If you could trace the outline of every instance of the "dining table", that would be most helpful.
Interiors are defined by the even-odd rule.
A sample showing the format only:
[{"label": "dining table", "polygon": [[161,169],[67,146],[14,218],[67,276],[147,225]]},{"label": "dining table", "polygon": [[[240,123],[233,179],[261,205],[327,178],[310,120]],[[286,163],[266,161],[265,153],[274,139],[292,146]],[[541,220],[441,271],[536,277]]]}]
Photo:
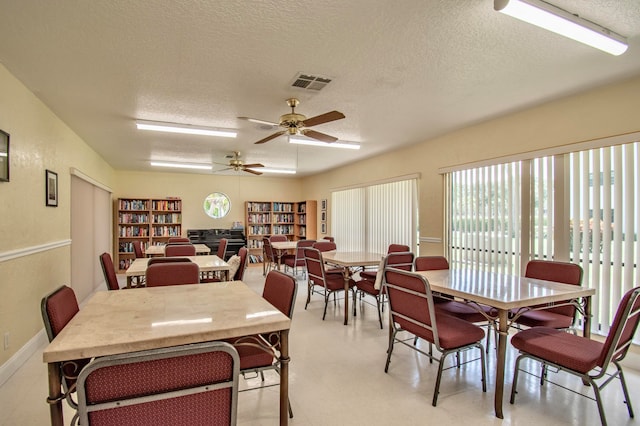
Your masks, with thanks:
[{"label": "dining table", "polygon": [[134,291],[100,291],[96,292],[47,347],[43,353],[43,361],[48,364],[50,416],[52,425],[62,426],[64,422],[62,407],[60,364],[66,361],[118,354],[240,337],[254,334],[275,333],[279,336],[280,348],[280,372],[279,425],[288,425],[288,377],[289,351],[288,336],[291,320],[240,280],[214,283],[141,288]]},{"label": "dining table", "polygon": [[333,250],[322,253],[324,262],[333,265],[337,266],[342,268],[343,274],[345,291],[344,325],[348,325],[349,313],[349,300],[348,302],[349,282],[353,272],[353,268],[363,268],[369,266],[379,266],[384,255],[376,252],[360,251],[347,251]]},{"label": "dining table", "polygon": [[495,316],[486,319],[493,321],[498,331],[494,408],[496,417],[503,419],[503,401],[505,368],[508,333],[512,321],[510,311],[520,312],[544,305],[567,301],[573,301],[582,313],[583,336],[590,337],[591,298],[595,293],[595,289],[497,272],[483,271],[470,268],[453,268],[445,270],[422,271],[414,272],[427,278],[432,291],[451,296],[459,300],[468,302],[470,306],[485,305],[495,309]]},{"label": "dining table", "polygon": [[276,257],[276,269],[280,271],[281,265],[281,261],[282,257],[287,251],[291,250],[295,250],[297,247],[297,241],[279,241],[275,242],[271,242],[271,246],[274,252],[274,256]]},{"label": "dining table", "polygon": [[[166,244],[160,244],[156,245],[151,245],[145,249],[145,256],[148,257],[161,256],[165,256]],[[207,245],[203,244],[193,244],[196,251],[196,255],[206,255],[210,254],[211,250]]]},{"label": "dining table", "polygon": [[[206,272],[221,272],[225,281],[229,279],[230,265],[216,255],[198,255],[196,256],[184,256],[184,257],[197,264],[201,273]],[[136,277],[144,277],[150,258],[136,258],[127,269],[125,273],[126,277],[126,287],[131,289],[133,278]]]}]

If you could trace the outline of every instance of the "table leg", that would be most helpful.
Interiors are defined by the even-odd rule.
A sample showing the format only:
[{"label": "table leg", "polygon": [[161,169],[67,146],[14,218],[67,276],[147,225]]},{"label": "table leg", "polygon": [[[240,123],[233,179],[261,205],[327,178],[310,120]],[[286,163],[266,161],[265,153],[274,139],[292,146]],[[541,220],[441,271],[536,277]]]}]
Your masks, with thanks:
[{"label": "table leg", "polygon": [[504,418],[502,409],[503,403],[504,382],[506,355],[506,350],[508,335],[509,324],[508,323],[508,310],[501,309],[498,313],[498,325],[499,329],[498,334],[498,348],[496,368],[496,380],[495,387],[494,406],[496,417],[502,419]]},{"label": "table leg", "polygon": [[64,426],[62,403],[61,380],[61,372],[59,363],[49,363],[48,366],[49,394],[47,401],[50,407],[50,417],[52,426]]},{"label": "table leg", "polygon": [[280,333],[280,410],[279,408],[280,416],[280,426],[288,426],[288,413],[289,415],[288,406],[289,402],[288,393],[288,365],[290,361],[288,350],[288,334],[289,330],[281,330]]},{"label": "table leg", "polygon": [[[344,311],[344,325],[348,325],[349,311],[349,282],[350,278],[349,269],[350,268],[344,267],[343,273],[344,281],[344,306],[345,304]],[[355,304],[355,299],[354,302]]]},{"label": "table leg", "polygon": [[126,288],[132,288],[132,282],[133,276],[131,276],[127,275],[126,280]]}]

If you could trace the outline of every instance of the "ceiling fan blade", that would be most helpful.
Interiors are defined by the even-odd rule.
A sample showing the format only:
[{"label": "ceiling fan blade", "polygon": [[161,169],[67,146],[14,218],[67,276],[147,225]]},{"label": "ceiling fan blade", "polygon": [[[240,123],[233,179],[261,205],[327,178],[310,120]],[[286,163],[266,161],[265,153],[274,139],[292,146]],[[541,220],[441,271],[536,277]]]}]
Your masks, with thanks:
[{"label": "ceiling fan blade", "polygon": [[250,164],[243,164],[243,167],[248,168],[255,168],[266,167],[262,164],[258,163],[254,163]]},{"label": "ceiling fan blade", "polygon": [[310,127],[321,124],[341,119],[345,118],[344,114],[338,111],[333,111],[313,117],[307,119],[302,122],[305,127]]},{"label": "ceiling fan blade", "polygon": [[338,138],[319,132],[313,130],[305,129],[301,130],[301,131],[305,136],[318,140],[325,142],[330,143],[334,142],[338,140]]},{"label": "ceiling fan blade", "polygon": [[254,143],[257,144],[261,144],[269,141],[286,133],[286,130],[283,130],[269,136]]},{"label": "ceiling fan blade", "polygon": [[263,124],[273,126],[279,126],[279,123],[276,123],[269,121],[258,119],[247,117],[236,117],[239,119],[248,121],[259,124]]},{"label": "ceiling fan blade", "polygon": [[246,168],[243,168],[243,171],[254,174],[255,175],[260,175],[263,173],[261,172]]},{"label": "ceiling fan blade", "polygon": [[213,173],[215,173],[224,171],[231,170],[234,168],[232,167],[228,167],[223,169],[218,170],[214,170]]}]

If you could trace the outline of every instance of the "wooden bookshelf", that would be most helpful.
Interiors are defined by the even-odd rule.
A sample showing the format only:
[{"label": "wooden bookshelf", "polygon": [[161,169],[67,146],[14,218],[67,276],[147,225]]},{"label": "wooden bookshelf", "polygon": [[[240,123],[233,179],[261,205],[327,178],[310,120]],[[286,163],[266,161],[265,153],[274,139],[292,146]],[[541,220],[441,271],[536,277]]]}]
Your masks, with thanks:
[{"label": "wooden bookshelf", "polygon": [[140,241],[144,248],[154,245],[166,243],[169,237],[181,236],[182,232],[181,218],[182,204],[180,199],[176,198],[155,199],[143,198],[119,198],[115,203],[115,220],[114,267],[120,273],[124,272],[135,258],[133,246],[133,241]]},{"label": "wooden bookshelf", "polygon": [[262,238],[274,235],[284,235],[290,240],[315,239],[317,235],[317,203],[314,199],[298,202],[266,201],[249,201],[245,203],[245,215],[247,246],[249,250],[249,263],[262,263]]}]

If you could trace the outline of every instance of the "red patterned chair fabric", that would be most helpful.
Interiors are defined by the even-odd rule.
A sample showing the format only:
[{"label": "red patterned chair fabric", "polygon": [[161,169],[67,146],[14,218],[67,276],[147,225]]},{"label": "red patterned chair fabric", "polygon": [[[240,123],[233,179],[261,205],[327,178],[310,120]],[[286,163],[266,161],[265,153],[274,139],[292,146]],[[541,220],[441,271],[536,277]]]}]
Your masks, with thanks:
[{"label": "red patterned chair fabric", "polygon": [[225,261],[226,251],[228,241],[226,238],[222,238],[219,240],[219,244],[216,255],[221,259]]},{"label": "red patterned chair fabric", "polygon": [[[382,315],[385,294],[383,292],[383,287],[376,288],[375,277],[373,281],[366,278],[355,282],[356,288],[361,295],[366,294],[374,297],[376,301],[376,304],[380,326],[381,330],[383,328]],[[407,271],[411,271],[413,267],[414,255],[412,252],[392,252],[385,257],[383,266],[383,270],[387,267],[391,267]]]},{"label": "red patterned chair fabric", "polygon": [[[236,425],[239,364],[238,354],[230,344],[221,342],[202,343],[96,358],[81,373],[78,382],[80,424],[93,426],[108,425],[135,425],[139,426],[174,425]],[[144,396],[145,400],[135,400]]]},{"label": "red patterned chair fabric", "polygon": [[[425,355],[439,363],[439,367],[437,376],[432,405],[436,407],[444,361],[448,355],[465,350],[478,349],[482,366],[482,378],[483,392],[486,392],[486,372],[484,350],[481,341],[484,337],[484,330],[470,323],[442,313],[435,309],[431,291],[428,281],[422,276],[409,272],[385,269],[385,275],[384,286],[389,299],[389,308],[392,321],[392,335],[389,341],[385,371],[387,373],[395,343],[400,343]],[[405,337],[398,338],[397,334],[402,331],[406,331],[433,344],[442,355],[439,359],[431,352],[431,345],[428,353],[421,350],[415,345],[408,344]]]},{"label": "red patterned chair fabric", "polygon": [[[341,270],[325,270],[323,257],[321,251],[314,247],[318,244],[316,241],[313,248],[304,248],[305,261],[308,277],[308,291],[307,300],[305,306],[306,310],[315,287],[321,288],[325,301],[323,316],[323,321],[325,318],[329,297],[332,293],[337,292],[344,291],[345,285],[343,275]],[[351,278],[349,281],[349,287],[352,291],[353,295],[354,307],[355,305],[355,293],[353,290],[355,283]],[[346,293],[344,297],[349,297]]]},{"label": "red patterned chair fabric", "polygon": [[187,258],[183,257],[153,257],[148,260],[147,266],[149,266],[153,264],[164,263],[188,262],[191,262],[191,260]]},{"label": "red patterned chair fabric", "polygon": [[269,237],[263,237],[262,241],[263,255],[263,275],[265,276],[271,269],[275,264],[275,259],[272,246],[271,245],[271,241]]},{"label": "red patterned chair fabric", "polygon": [[[535,327],[519,332],[512,337],[511,344],[521,352],[516,361],[510,402],[514,404],[519,371],[527,371],[520,368],[520,362],[527,357],[580,377],[584,383],[593,387],[602,426],[607,424],[599,391],[614,378],[619,377],[630,417],[634,417],[631,402],[620,362],[625,358],[640,321],[640,287],[636,287],[625,294],[619,304],[611,327],[604,343],[599,342],[550,327]],[[607,370],[612,362],[616,368],[615,372],[607,374]],[[541,379],[542,385],[546,380],[547,369],[543,369]],[[604,378],[600,385],[595,381]]]},{"label": "red patterned chair fabric", "polygon": [[167,245],[165,248],[165,257],[184,256],[196,256],[196,250],[194,244],[178,244],[176,245]]},{"label": "red patterned chair fabric", "polygon": [[[390,244],[387,250],[387,254],[398,252],[411,252],[410,247],[406,245],[396,244]],[[361,278],[365,280],[375,281],[377,277],[377,271],[365,271],[360,272]]]},{"label": "red patterned chair fabric", "polygon": [[270,242],[284,242],[288,241],[288,239],[286,235],[271,235],[269,238]]},{"label": "red patterned chair fabric", "polygon": [[105,280],[108,290],[118,290],[120,289],[115,270],[110,254],[105,252],[99,256],[101,266],[104,276]]},{"label": "red patterned chair fabric", "polygon": [[[576,312],[575,306],[567,304],[567,305],[542,309],[524,311],[518,316],[519,310],[513,310],[510,315],[515,316],[515,322],[520,325],[531,327],[543,326],[561,329],[566,329],[571,328],[574,324]],[[579,265],[565,262],[537,260],[532,260],[527,263],[525,274],[526,277],[581,286],[583,271]],[[566,301],[556,303],[558,304],[569,303]],[[547,305],[535,307],[540,308]]]},{"label": "red patterned chair fabric", "polygon": [[142,246],[142,242],[140,241],[133,241],[132,243],[134,251],[135,257],[138,258],[144,258],[145,256]]},{"label": "red patterned chair fabric", "polygon": [[[75,293],[69,286],[61,286],[53,292],[44,297],[41,301],[41,312],[47,336],[50,343],[64,328],[79,311],[79,307]],[[62,363],[61,368],[63,395],[72,408],[77,409],[77,403],[73,400],[72,395],[76,390],[76,383],[78,375],[84,366],[89,363],[90,359],[80,359]]]},{"label": "red patterned chair fabric", "polygon": [[166,262],[164,263],[155,263],[147,267],[146,274],[146,283],[147,287],[151,287],[186,284],[198,284],[200,281],[200,273],[198,265],[192,262]]},{"label": "red patterned chair fabric", "polygon": [[331,236],[326,236],[322,238],[325,240],[327,240],[331,242],[335,242],[335,238]]},{"label": "red patterned chair fabric", "polygon": [[316,249],[317,249],[321,252],[336,250],[337,247],[335,243],[330,241],[317,241],[311,246]]},{"label": "red patterned chair fabric", "polygon": [[170,237],[167,242],[170,243],[174,243],[183,242],[190,243],[190,242],[189,238],[183,237]]}]

